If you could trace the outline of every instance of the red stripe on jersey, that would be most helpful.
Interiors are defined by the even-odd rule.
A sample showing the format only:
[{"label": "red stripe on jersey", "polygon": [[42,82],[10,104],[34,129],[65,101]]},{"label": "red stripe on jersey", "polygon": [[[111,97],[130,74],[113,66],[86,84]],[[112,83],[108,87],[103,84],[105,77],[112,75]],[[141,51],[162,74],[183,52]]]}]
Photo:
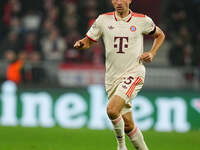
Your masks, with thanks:
[{"label": "red stripe on jersey", "polygon": [[137,78],[136,79],[132,84],[126,93],[126,95],[130,97],[129,94],[131,89],[134,88],[135,88],[136,82],[138,81],[139,77]]},{"label": "red stripe on jersey", "polygon": [[116,21],[118,21],[116,16],[114,12],[114,17]]},{"label": "red stripe on jersey", "polygon": [[131,98],[131,94],[132,95],[134,91],[136,86],[143,81],[142,80],[139,76],[139,78],[138,80],[135,84],[135,86],[133,86],[133,87],[130,91],[129,95]]},{"label": "red stripe on jersey", "polygon": [[142,79],[140,77],[139,79],[134,87],[135,88],[132,88],[129,94],[129,97],[131,97],[131,95],[132,95],[134,91],[136,86],[141,82],[142,82]]},{"label": "red stripe on jersey", "polygon": [[103,15],[113,15],[114,14],[114,10],[113,12],[110,12],[102,14]]},{"label": "red stripe on jersey", "polygon": [[129,22],[131,20],[133,15],[131,15],[131,17],[126,21]]},{"label": "red stripe on jersey", "polygon": [[145,17],[145,15],[143,14],[133,12],[132,15],[135,17]]},{"label": "red stripe on jersey", "polygon": [[126,93],[127,96],[130,97],[132,96],[130,95],[132,95],[134,91],[136,86],[141,82],[142,82],[142,79],[139,77],[137,77],[137,78],[133,83]]},{"label": "red stripe on jersey", "polygon": [[131,97],[131,91],[133,90],[134,92],[136,85],[136,83],[135,83],[132,85],[131,86],[129,90],[126,94],[128,97]]},{"label": "red stripe on jersey", "polygon": [[86,34],[87,38],[89,38],[91,41],[96,42],[97,42],[97,41],[93,39]]},{"label": "red stripe on jersey", "polygon": [[[131,17],[125,22],[129,22],[132,18],[133,15],[129,16]],[[117,22],[118,20],[115,13],[114,12],[114,17]]]}]

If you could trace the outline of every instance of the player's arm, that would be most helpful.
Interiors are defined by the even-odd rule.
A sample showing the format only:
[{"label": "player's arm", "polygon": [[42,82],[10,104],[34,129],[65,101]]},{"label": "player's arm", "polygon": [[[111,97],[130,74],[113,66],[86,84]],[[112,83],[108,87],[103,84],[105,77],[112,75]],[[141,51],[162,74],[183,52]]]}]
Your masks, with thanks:
[{"label": "player's arm", "polygon": [[91,47],[91,46],[94,42],[91,40],[86,36],[86,37],[82,39],[75,42],[74,47],[74,48],[81,49],[87,49]]},{"label": "player's arm", "polygon": [[163,32],[160,28],[156,26],[155,29],[154,33],[151,35],[151,32],[150,34],[154,39],[153,45],[151,49],[152,50],[150,50],[147,52],[143,53],[140,57],[139,61],[142,62],[140,61],[148,62],[146,63],[152,62],[153,59],[159,49],[163,43],[165,38],[165,34]]},{"label": "player's arm", "polygon": [[103,21],[102,20],[102,16],[100,15],[95,21],[91,27],[90,28],[86,35],[86,37],[76,42],[75,41],[74,47],[78,49],[86,49],[90,48],[93,43],[97,42],[100,37],[101,37],[102,33],[101,26]]}]

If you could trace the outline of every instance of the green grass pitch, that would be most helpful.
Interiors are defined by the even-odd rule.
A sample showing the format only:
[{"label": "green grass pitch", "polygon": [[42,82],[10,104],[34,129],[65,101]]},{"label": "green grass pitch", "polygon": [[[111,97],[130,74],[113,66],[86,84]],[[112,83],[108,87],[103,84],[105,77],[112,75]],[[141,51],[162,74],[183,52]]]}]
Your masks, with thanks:
[{"label": "green grass pitch", "polygon": [[[114,138],[114,134],[109,130],[100,130],[78,129],[74,130],[70,129],[64,129],[59,127],[49,128],[33,128],[11,127],[0,127],[0,150],[116,150],[116,142]],[[185,133],[177,133],[173,132],[169,133],[163,133],[152,131],[145,131],[144,134],[146,142],[148,145],[150,150],[200,150],[200,131],[193,131]],[[131,144],[127,138],[127,144],[128,150],[134,150]]]}]

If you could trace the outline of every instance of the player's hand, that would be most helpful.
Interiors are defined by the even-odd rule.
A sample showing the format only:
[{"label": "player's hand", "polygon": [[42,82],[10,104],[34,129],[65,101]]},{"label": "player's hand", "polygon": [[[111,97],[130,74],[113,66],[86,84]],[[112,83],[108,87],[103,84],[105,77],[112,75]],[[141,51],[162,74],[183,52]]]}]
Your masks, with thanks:
[{"label": "player's hand", "polygon": [[74,45],[74,48],[79,49],[83,48],[84,44],[83,44],[82,40],[77,41]]},{"label": "player's hand", "polygon": [[153,62],[152,61],[155,55],[153,52],[146,52],[142,54],[139,59],[139,63],[141,63],[143,61],[147,63]]}]

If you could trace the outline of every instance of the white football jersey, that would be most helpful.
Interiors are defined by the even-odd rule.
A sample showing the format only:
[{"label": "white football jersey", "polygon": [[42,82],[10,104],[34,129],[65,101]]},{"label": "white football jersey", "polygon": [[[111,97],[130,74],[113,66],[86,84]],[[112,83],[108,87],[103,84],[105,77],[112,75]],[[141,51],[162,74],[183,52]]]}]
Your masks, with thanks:
[{"label": "white football jersey", "polygon": [[143,35],[151,33],[155,30],[155,25],[152,20],[152,19],[145,15],[136,13],[130,11],[130,13],[126,18],[121,18],[117,16],[116,12],[112,12],[100,15],[92,26],[89,30],[86,35],[91,40],[96,42],[101,36],[104,42],[106,54],[106,67],[105,84],[113,84],[113,82],[122,77],[126,74],[131,72],[135,73],[138,72],[143,77],[145,73],[145,69],[143,65],[139,63],[139,58],[143,51]]}]

